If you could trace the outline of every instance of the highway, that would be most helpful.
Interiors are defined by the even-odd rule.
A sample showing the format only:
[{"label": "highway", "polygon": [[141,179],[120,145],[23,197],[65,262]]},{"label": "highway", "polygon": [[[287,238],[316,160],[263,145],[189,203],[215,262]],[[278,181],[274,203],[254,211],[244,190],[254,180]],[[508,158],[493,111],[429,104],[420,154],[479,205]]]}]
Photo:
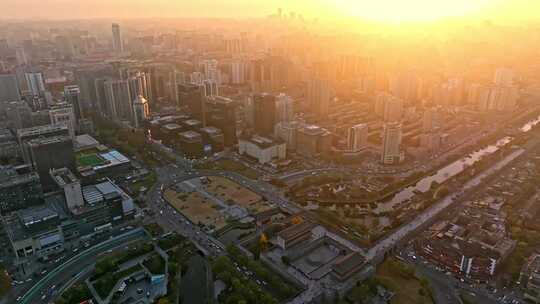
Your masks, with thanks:
[{"label": "highway", "polygon": [[72,277],[77,275],[82,269],[96,262],[102,253],[124,246],[129,243],[147,238],[147,235],[143,229],[137,228],[91,247],[74,256],[50,272],[27,291],[20,300],[19,303],[26,304],[41,303],[45,303],[56,295],[57,291],[62,289],[62,284],[68,283]]},{"label": "highway", "polygon": [[457,202],[459,198],[465,194],[469,190],[479,185],[483,179],[497,172],[505,166],[524,153],[525,149],[520,149],[515,151],[501,160],[488,169],[467,182],[463,185],[460,191],[451,194],[435,203],[425,211],[418,216],[412,221],[407,224],[402,226],[382,240],[373,247],[367,252],[367,259],[370,260],[385,253],[390,250],[401,240],[406,237],[412,232],[418,229],[448,207]]}]

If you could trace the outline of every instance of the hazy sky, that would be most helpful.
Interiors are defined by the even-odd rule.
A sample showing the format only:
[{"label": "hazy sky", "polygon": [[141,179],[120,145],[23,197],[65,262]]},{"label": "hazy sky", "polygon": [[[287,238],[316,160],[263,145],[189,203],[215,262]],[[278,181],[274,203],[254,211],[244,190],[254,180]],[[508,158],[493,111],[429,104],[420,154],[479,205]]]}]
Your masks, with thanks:
[{"label": "hazy sky", "polygon": [[273,12],[279,7],[287,11],[293,10],[303,14],[307,17],[319,17],[323,18],[341,14],[350,15],[379,20],[405,20],[428,19],[451,16],[458,16],[475,12],[481,12],[483,17],[506,19],[529,19],[534,18],[540,21],[540,0],[220,0],[36,0],[0,0],[1,17],[14,18],[31,18],[70,19],[102,17],[106,18],[161,17],[261,17]]}]

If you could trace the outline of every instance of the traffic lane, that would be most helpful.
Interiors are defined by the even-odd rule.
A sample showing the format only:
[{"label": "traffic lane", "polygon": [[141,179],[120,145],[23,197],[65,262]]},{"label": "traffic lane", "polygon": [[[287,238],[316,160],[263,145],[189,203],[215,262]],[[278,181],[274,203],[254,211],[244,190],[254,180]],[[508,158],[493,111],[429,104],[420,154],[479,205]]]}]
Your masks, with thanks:
[{"label": "traffic lane", "polygon": [[429,280],[431,289],[433,293],[436,303],[449,304],[460,303],[460,299],[456,292],[454,279],[449,277],[444,274],[440,273],[435,270],[425,267],[420,264],[416,264],[417,270],[421,276]]},{"label": "traffic lane", "polygon": [[[52,258],[48,261],[42,263],[41,270],[39,274],[33,276],[30,280],[26,280],[23,284],[17,285],[12,288],[7,296],[8,302],[9,303],[15,302],[20,295],[23,295],[30,290],[34,284],[46,276],[51,271],[62,264],[66,261],[80,253],[80,251],[96,245],[105,241],[112,237],[120,235],[124,233],[122,229],[126,229],[119,226],[111,231],[108,231],[97,237],[94,237],[83,242],[88,244],[88,246],[82,246],[76,247],[75,251],[71,250],[66,250],[56,255],[57,258]],[[133,223],[127,223],[122,226],[127,226]]]},{"label": "traffic lane", "polygon": [[[21,303],[25,304],[36,303],[40,303],[48,299],[53,293],[56,287],[60,284],[67,281],[70,277],[77,274],[81,268],[93,263],[105,252],[124,246],[128,243],[142,239],[146,236],[144,233],[134,232],[132,234],[113,240],[109,244],[95,245],[99,247],[93,249],[91,248],[83,252],[62,264],[50,272],[49,274],[39,281],[23,296]],[[48,295],[45,299],[41,299],[44,294]]]},{"label": "traffic lane", "polygon": [[[206,235],[206,234],[193,225],[188,223],[187,219],[183,219],[181,214],[172,209],[167,203],[156,200],[159,203],[153,204],[154,214],[154,221],[168,231],[174,231],[186,237],[192,241],[195,242],[206,251],[211,253],[214,255],[219,253],[222,248],[219,243],[217,243]],[[174,212],[161,212],[166,209]],[[213,246],[209,245],[213,243]],[[220,248],[220,250],[215,249]]]}]

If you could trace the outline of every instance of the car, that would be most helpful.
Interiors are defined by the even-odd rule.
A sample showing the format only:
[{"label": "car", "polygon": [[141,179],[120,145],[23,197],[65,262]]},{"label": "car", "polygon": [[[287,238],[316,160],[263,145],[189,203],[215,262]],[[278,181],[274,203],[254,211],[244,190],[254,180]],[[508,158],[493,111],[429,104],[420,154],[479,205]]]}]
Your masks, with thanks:
[{"label": "car", "polygon": [[22,298],[22,296],[18,296],[20,297],[17,297],[16,301],[19,302]]},{"label": "car", "polygon": [[142,294],[143,293],[143,289],[141,288],[137,288],[137,294]]}]

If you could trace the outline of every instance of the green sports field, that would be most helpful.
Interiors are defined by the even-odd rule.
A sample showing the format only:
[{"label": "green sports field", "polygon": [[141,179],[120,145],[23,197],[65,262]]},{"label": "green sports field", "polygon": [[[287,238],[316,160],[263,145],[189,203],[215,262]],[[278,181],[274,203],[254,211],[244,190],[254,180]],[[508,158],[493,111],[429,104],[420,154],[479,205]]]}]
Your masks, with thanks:
[{"label": "green sports field", "polygon": [[94,167],[92,166],[97,166],[104,163],[104,161],[101,157],[96,154],[84,154],[82,155],[78,155],[77,159],[77,163],[81,166],[89,166]]}]

